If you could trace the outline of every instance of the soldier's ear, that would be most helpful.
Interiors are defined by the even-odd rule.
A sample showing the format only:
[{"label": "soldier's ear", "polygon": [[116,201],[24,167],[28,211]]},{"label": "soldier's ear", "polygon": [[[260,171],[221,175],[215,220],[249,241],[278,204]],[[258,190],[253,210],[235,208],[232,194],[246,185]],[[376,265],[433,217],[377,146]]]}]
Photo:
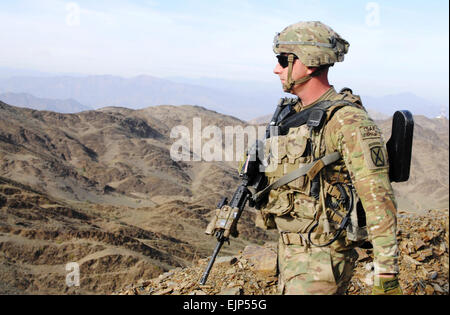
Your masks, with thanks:
[{"label": "soldier's ear", "polygon": [[315,76],[319,76],[323,74],[324,73],[328,72],[329,67],[327,66],[323,66],[321,67],[308,67],[307,74],[310,75]]},{"label": "soldier's ear", "polygon": [[307,67],[307,75],[310,75],[315,72],[318,68],[312,67]]}]

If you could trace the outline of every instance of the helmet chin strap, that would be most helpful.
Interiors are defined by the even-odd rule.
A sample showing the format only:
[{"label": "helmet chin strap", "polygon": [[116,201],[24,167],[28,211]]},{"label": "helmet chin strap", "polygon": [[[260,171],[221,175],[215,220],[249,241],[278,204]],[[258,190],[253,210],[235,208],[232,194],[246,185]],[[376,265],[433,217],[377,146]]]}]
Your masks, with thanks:
[{"label": "helmet chin strap", "polygon": [[310,80],[314,77],[320,74],[324,69],[320,68],[315,71],[311,74],[303,77],[297,80],[293,80],[292,75],[293,66],[294,62],[294,56],[293,54],[289,54],[288,59],[288,75],[287,80],[283,85],[284,92],[291,92],[294,86],[297,85],[302,84]]}]

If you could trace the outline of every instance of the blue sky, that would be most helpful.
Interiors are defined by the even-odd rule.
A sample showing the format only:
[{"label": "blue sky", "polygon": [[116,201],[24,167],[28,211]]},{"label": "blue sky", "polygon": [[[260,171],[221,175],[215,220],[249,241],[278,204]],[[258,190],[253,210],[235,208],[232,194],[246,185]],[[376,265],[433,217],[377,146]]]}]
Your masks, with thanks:
[{"label": "blue sky", "polygon": [[449,10],[447,1],[439,0],[417,1],[360,1],[352,0],[332,1],[310,0],[299,1],[287,0],[276,1],[262,0],[216,0],[212,1],[196,0],[137,1],[101,0],[92,1],[34,0],[0,1],[0,36],[3,46],[0,56],[0,67],[21,68],[60,73],[109,74],[129,77],[142,74],[164,77],[176,76],[197,78],[205,77],[272,82],[279,84],[272,72],[275,61],[271,46],[274,34],[290,24],[303,20],[319,20],[329,25],[352,45],[344,63],[335,65],[330,75],[331,80],[340,86],[350,86],[362,95],[384,95],[405,92],[411,92],[448,106],[449,62]]}]

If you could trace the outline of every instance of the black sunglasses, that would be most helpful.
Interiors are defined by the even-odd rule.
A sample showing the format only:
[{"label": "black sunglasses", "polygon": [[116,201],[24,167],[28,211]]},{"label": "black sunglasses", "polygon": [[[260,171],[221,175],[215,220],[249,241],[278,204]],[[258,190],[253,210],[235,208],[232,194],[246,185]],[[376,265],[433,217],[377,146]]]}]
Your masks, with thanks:
[{"label": "black sunglasses", "polygon": [[[276,57],[278,60],[278,62],[282,68],[284,68],[288,67],[289,62],[288,61],[288,56],[290,55],[277,55]],[[299,58],[297,56],[293,55],[294,56],[294,60]]]}]

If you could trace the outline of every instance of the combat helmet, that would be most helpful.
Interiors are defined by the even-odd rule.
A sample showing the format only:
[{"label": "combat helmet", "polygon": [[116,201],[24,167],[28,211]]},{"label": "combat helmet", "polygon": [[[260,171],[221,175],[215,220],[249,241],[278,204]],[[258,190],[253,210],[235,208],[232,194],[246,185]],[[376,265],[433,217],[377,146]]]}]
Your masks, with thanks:
[{"label": "combat helmet", "polygon": [[[274,52],[278,55],[284,53],[289,54],[289,69],[287,81],[283,85],[286,92],[290,91],[294,85],[303,83],[309,80],[314,76],[318,75],[322,70],[332,65],[336,62],[340,62],[344,60],[344,56],[348,51],[350,45],[347,41],[340,37],[336,32],[326,25],[318,21],[313,21],[309,22],[300,22],[286,27],[281,33],[277,33],[274,39],[273,48]],[[292,80],[292,68],[294,61],[294,54],[306,67],[317,67],[318,69],[313,74],[296,81]]]}]

